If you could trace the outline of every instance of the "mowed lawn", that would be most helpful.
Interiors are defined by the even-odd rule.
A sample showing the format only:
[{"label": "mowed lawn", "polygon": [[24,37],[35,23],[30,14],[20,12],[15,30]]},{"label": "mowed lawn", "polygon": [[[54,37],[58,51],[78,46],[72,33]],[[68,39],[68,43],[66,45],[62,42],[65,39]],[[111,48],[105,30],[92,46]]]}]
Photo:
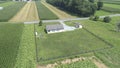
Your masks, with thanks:
[{"label": "mowed lawn", "polygon": [[86,31],[87,30],[81,29],[80,29],[73,31],[60,33],[52,34],[46,34],[44,31],[45,25],[44,23],[42,27],[38,27],[40,26],[36,25],[36,30],[37,31],[39,36],[41,37],[39,38],[37,38],[37,44],[38,56],[40,60],[38,61],[44,60],[42,61],[49,59],[54,59],[58,57],[60,58],[61,57],[71,56],[81,54],[88,52],[90,52],[94,50],[98,50],[106,47],[110,47],[107,44],[102,41]]},{"label": "mowed lawn", "polygon": [[89,21],[91,20],[83,21],[75,21],[77,22],[81,22],[87,29],[95,34],[100,37],[101,37],[110,43],[114,45],[114,47],[110,49],[98,52],[95,53],[95,55],[103,61],[108,67],[113,68],[119,68],[120,67],[119,63],[120,65],[120,57],[119,59],[120,55],[120,52],[119,54],[120,50],[120,32],[116,32],[116,23],[118,23],[120,19],[120,17],[114,17],[110,23],[106,23],[99,21],[95,22],[97,21]]},{"label": "mowed lawn", "polygon": [[1,21],[0,26],[0,68],[14,68],[14,64],[15,66],[17,56],[18,50],[20,43],[22,33],[23,29],[23,24],[13,24],[4,22],[2,23]]}]

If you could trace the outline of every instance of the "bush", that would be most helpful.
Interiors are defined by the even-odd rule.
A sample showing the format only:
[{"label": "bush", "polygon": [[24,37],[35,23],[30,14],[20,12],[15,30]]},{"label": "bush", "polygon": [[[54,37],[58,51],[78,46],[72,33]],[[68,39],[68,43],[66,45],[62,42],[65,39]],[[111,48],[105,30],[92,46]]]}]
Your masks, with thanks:
[{"label": "bush", "polygon": [[100,20],[99,19],[99,16],[95,16],[93,20],[96,21]]},{"label": "bush", "polygon": [[42,26],[42,20],[40,20],[39,25],[40,26]]},{"label": "bush", "polygon": [[89,19],[89,20],[93,20],[94,18],[94,16],[90,16]]},{"label": "bush", "polygon": [[120,32],[120,22],[118,23],[117,24],[117,31]]},{"label": "bush", "polygon": [[112,20],[111,19],[109,16],[105,16],[107,17],[104,17],[103,21],[107,23],[108,23]]}]

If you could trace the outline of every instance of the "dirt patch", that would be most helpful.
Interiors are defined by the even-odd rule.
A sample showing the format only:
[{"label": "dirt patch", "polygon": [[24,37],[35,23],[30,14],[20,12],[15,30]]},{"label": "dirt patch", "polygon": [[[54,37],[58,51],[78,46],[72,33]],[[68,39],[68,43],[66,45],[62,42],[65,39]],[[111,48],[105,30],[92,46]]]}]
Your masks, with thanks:
[{"label": "dirt patch", "polygon": [[47,66],[42,66],[38,65],[37,68],[53,68],[58,65],[59,65],[59,63],[62,64],[68,64],[72,63],[86,60],[90,60],[99,68],[109,68],[98,59],[94,56],[91,57],[83,57],[71,59],[67,59],[59,62],[57,63],[51,64],[45,65]]},{"label": "dirt patch", "polygon": [[97,59],[92,59],[93,63],[99,68],[108,68],[106,65],[99,60],[98,59],[96,60]]},{"label": "dirt patch", "polygon": [[35,2],[28,2],[15,16],[10,20],[8,21],[13,22],[20,22],[33,21],[39,20],[38,14]]},{"label": "dirt patch", "polygon": [[42,1],[42,4],[52,11],[54,13],[61,19],[73,18],[77,18],[75,16],[71,16],[71,15],[61,10],[60,10],[57,8],[49,4],[44,1]]}]

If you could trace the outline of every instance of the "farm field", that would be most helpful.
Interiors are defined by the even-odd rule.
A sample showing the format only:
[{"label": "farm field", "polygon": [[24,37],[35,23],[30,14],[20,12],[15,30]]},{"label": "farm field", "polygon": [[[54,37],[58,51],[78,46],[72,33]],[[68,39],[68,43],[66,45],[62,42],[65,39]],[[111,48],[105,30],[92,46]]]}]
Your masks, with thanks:
[{"label": "farm field", "polygon": [[120,54],[119,53],[120,49],[120,45],[119,47],[120,43],[119,41],[120,41],[119,37],[120,39],[120,33],[115,31],[116,30],[116,26],[115,26],[118,21],[119,21],[119,17],[114,17],[112,21],[113,22],[108,23],[110,24],[98,21],[96,22],[88,20],[86,21],[78,21],[76,22],[81,22],[84,26],[85,27],[90,31],[97,35],[97,36],[101,37],[107,41],[114,45],[114,47],[110,49],[98,52],[95,53],[95,57],[96,56],[102,60],[105,64],[111,68],[119,68],[120,60],[119,58]]},{"label": "farm field", "polygon": [[30,25],[24,25],[23,32],[22,37],[21,35],[21,40],[18,52],[17,61],[16,59],[15,67],[13,68],[36,68],[36,53],[35,48],[36,50],[35,46],[36,48],[35,44],[34,31],[34,25],[32,24],[28,24]]},{"label": "farm field", "polygon": [[6,7],[11,5],[15,3],[16,2],[2,2],[4,3],[0,3],[0,7]]},{"label": "farm field", "polygon": [[17,22],[22,22],[35,21],[39,21],[39,19],[36,6],[35,2],[28,2],[21,10],[21,11],[16,14],[18,15],[15,15],[12,19],[8,20],[11,21],[14,22],[12,21]]},{"label": "farm field", "polygon": [[[0,21],[7,21],[13,17],[25,4],[25,2],[19,2],[21,3],[17,2],[15,3],[13,3],[13,4],[6,7],[4,7],[4,9],[0,11]],[[12,9],[12,10],[11,11],[11,9]]]},{"label": "farm field", "polygon": [[[40,2],[36,1],[37,8],[39,17],[41,20],[45,20],[54,19],[58,19],[58,17],[50,10],[46,7]],[[42,10],[41,11],[41,9],[42,9]]]},{"label": "farm field", "polygon": [[120,9],[120,5],[112,4],[104,4],[104,6],[113,8]]},{"label": "farm field", "polygon": [[76,18],[76,16],[73,16],[57,8],[51,5],[44,1],[42,1],[42,4],[45,6],[58,16],[60,20],[61,19],[72,18]]},{"label": "farm field", "polygon": [[[43,62],[51,60],[58,59],[58,57],[61,58],[67,57],[75,55],[82,54],[89,52],[95,51],[104,50],[104,48],[109,48],[110,46],[96,37],[91,34],[84,29],[77,30],[70,32],[72,31],[68,32],[58,33],[59,34],[55,33],[57,34],[49,34],[49,35],[44,32],[45,25],[44,23],[44,26],[40,27],[37,24],[36,26],[36,30],[40,36],[40,39],[37,38],[37,47],[38,55],[40,63]],[[96,44],[100,44],[101,45],[96,45]],[[87,43],[84,42],[88,41],[87,42]],[[93,42],[97,41],[96,42],[96,43]]]},{"label": "farm field", "polygon": [[20,46],[20,40],[22,35],[23,27],[24,27],[23,24],[13,24],[5,22],[1,22],[0,25],[0,68],[13,68],[16,62],[17,55],[19,46]]}]

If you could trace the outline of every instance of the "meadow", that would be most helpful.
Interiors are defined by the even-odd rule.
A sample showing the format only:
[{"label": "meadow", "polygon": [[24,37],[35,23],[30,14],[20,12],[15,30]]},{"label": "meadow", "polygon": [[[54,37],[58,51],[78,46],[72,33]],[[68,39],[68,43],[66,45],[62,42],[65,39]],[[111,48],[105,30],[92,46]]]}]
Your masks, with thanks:
[{"label": "meadow", "polygon": [[45,20],[54,19],[58,19],[58,17],[46,7],[40,2],[37,1],[36,4],[37,5],[38,13],[40,20]]},{"label": "meadow", "polygon": [[0,68],[13,68],[16,62],[17,55],[19,46],[20,46],[20,42],[22,34],[23,28],[23,24],[14,24],[3,22],[1,22],[0,25]]},{"label": "meadow", "polygon": [[10,19],[22,8],[26,3],[24,2],[18,3],[20,2],[15,2],[17,3],[13,3],[13,4],[6,7],[4,7],[4,9],[0,11],[0,21],[8,21]]},{"label": "meadow", "polygon": [[92,21],[88,20],[84,21],[75,21],[77,22],[81,22],[86,28],[87,29],[93,33],[107,41],[113,45],[113,48],[106,50],[98,52],[95,52],[95,56],[96,56],[109,67],[112,68],[119,68],[120,61],[119,57],[120,55],[119,51],[120,53],[120,45],[119,47],[120,43],[119,40],[120,42],[120,32],[116,32],[116,23],[118,23],[120,18],[120,17],[114,17],[110,23],[105,23],[100,20],[101,21]]},{"label": "meadow", "polygon": [[[79,29],[74,31],[66,32],[59,33],[53,34],[47,34],[44,32],[45,26],[47,24],[45,24],[41,27],[40,28],[37,24],[36,26],[36,30],[38,33],[39,38],[37,38],[37,48],[39,61],[40,63],[46,61],[57,59],[67,57],[73,56],[86,53],[91,52],[102,50],[106,49],[104,48],[109,48],[110,46],[106,43],[93,35],[86,30],[84,29]],[[96,45],[96,44],[100,44],[101,45]],[[86,42],[87,40],[87,44]]]},{"label": "meadow", "polygon": [[85,61],[74,62],[76,63],[64,64],[62,66],[62,64],[55,67],[56,68],[98,68],[94,63],[89,60],[83,60]]}]

